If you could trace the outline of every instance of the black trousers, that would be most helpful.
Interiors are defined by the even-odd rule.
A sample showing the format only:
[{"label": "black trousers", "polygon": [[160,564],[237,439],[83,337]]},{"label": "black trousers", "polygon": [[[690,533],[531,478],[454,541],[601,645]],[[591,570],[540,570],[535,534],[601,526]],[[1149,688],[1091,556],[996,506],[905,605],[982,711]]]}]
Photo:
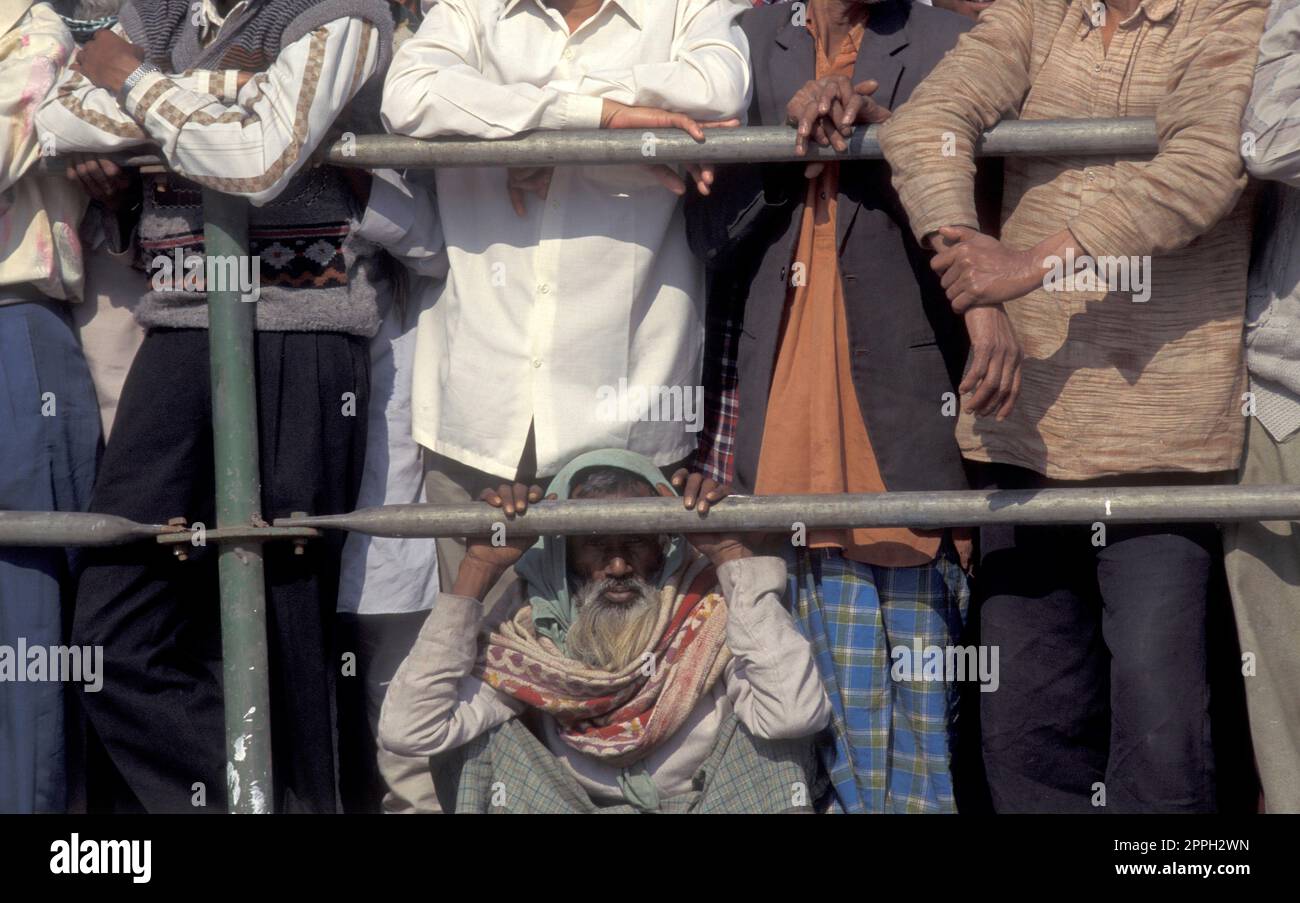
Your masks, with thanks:
[{"label": "black trousers", "polygon": [[[226,775],[216,546],[187,547],[188,561],[151,542],[94,551],[86,556],[79,581],[72,642],[104,647],[103,689],[80,696],[91,727],[108,760],[88,763],[87,796],[91,811],[224,812]],[[367,342],[344,334],[263,332],[255,340],[263,515],[267,521],[299,511],[322,515],[352,510],[362,473],[369,383]],[[90,510],[161,524],[176,516],[215,527],[214,459],[207,330],[152,330],[145,339],[126,381],[113,434],[95,484]],[[301,557],[286,542],[265,545],[273,765],[277,811],[333,812],[337,810],[334,695],[338,670],[332,646],[342,533],[311,541]]]},{"label": "black trousers", "polygon": [[[1214,763],[1209,714],[1207,611],[1211,574],[1222,548],[1214,524],[1106,525],[1103,535],[1092,526],[983,527],[978,575],[981,643],[999,648],[1000,687],[980,697],[983,758],[993,805],[997,812],[1207,812],[1215,810]],[[1093,485],[1215,483],[1219,475],[1144,475],[1139,478],[1084,483],[1051,481],[1023,469],[999,465],[983,469],[981,483],[1007,489]]]}]

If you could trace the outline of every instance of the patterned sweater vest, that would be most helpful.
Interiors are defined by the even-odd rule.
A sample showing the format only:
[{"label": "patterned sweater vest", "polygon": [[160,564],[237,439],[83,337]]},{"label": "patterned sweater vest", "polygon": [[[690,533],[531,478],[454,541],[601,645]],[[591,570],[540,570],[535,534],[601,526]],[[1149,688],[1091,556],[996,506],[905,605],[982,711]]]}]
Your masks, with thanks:
[{"label": "patterned sweater vest", "polygon": [[[380,248],[354,234],[360,213],[342,173],[335,167],[309,164],[303,167],[274,199],[260,207],[250,207],[249,254],[259,260],[260,295],[257,300],[256,329],[276,331],[330,331],[372,337],[380,325],[379,298],[391,289],[390,265]],[[381,62],[376,73],[336,121],[335,130],[362,133],[382,131],[375,116],[392,50],[393,19],[383,0],[260,0],[233,28],[227,29],[206,48],[201,46],[191,0],[131,0],[121,10],[120,21],[132,42],[145,48],[148,58],[167,73],[201,69],[263,72],[273,64],[282,49],[327,23],[345,17],[360,17],[376,27]],[[202,187],[182,177],[165,172],[145,177],[139,246],[145,268],[154,276],[152,289],[137,306],[136,317],[144,327],[207,328],[206,296],[195,279],[183,281],[182,263],[204,252]]]}]

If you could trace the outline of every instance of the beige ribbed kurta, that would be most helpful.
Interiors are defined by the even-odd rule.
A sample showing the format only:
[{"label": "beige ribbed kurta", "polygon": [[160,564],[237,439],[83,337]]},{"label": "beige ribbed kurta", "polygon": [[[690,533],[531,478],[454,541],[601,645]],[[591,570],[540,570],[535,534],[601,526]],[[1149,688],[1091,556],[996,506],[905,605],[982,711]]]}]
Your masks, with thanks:
[{"label": "beige ribbed kurta", "polygon": [[946,224],[976,227],[971,142],[998,120],[1156,116],[1161,150],[1153,159],[1065,155],[1008,159],[1002,240],[1024,250],[1066,227],[1092,257],[1151,257],[1148,301],[1138,303],[1129,292],[1038,290],[1005,306],[1026,352],[1021,395],[1013,415],[1003,422],[962,413],[956,430],[966,458],[1019,465],[1054,478],[1079,479],[1134,472],[1227,470],[1237,466],[1244,434],[1242,328],[1250,238],[1249,199],[1240,197],[1246,182],[1240,154],[1240,120],[1249,92],[1268,0],[1148,0],[1120,23],[1107,50],[1087,0],[998,0],[883,127],[881,140],[918,239]]}]

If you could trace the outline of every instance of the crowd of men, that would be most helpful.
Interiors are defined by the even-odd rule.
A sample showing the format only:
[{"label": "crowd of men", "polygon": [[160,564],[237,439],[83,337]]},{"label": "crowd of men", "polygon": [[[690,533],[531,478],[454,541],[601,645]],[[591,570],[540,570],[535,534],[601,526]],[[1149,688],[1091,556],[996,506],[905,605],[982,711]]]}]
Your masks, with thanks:
[{"label": "crowd of men", "polygon": [[[393,0],[0,0],[0,510],[89,511],[151,524],[213,525],[216,500],[206,287],[203,190],[251,200],[245,292],[253,305],[262,517],[339,513],[374,504],[479,502],[499,510],[505,537],[426,540],[343,535],[264,546],[276,812],[1214,812],[1252,759],[1223,756],[1223,700],[1243,694],[1260,812],[1300,812],[1300,526],[1298,522],[847,529],[525,538],[509,529],[546,501],[671,496],[703,517],[729,497],[932,490],[1300,483],[1300,0]],[[174,550],[142,542],[108,549],[0,548],[0,811],[221,812],[227,795],[216,543]],[[475,167],[403,172],[326,165],[323,149],[367,133],[496,140],[551,129],[682,130],[700,142],[735,126],[788,126],[795,151],[845,150],[857,127],[876,123],[885,157],[769,164]],[[978,136],[1000,121],[1154,116],[1159,150],[1142,156],[1071,153],[976,159]],[[96,683],[34,678],[14,650],[72,648],[103,658]],[[1240,655],[1222,666],[1212,625],[1230,595]],[[156,154],[164,165],[128,168],[129,154]]]}]

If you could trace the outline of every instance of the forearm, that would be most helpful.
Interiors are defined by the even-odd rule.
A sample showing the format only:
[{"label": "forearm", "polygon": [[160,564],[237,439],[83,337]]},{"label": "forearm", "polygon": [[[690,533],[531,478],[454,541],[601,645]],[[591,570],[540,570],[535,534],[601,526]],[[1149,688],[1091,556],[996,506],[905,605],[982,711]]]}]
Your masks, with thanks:
[{"label": "forearm", "polygon": [[172,170],[196,182],[263,204],[277,196],[292,177],[306,165],[338,116],[378,66],[375,27],[358,19],[341,19],[322,27],[286,48],[267,71],[257,74],[239,91],[239,103],[228,104],[166,75],[148,75],[132,88],[125,100],[125,109],[158,145]]},{"label": "forearm", "polygon": [[1248,172],[1258,178],[1279,181],[1300,187],[1300,0],[1279,0],[1261,40],[1251,99],[1243,118],[1244,135],[1243,152]]},{"label": "forearm", "polygon": [[391,681],[379,719],[380,744],[397,755],[428,756],[459,746],[512,717],[518,709],[508,699],[470,675],[477,656],[478,635],[483,618],[481,601],[456,594],[440,594],[413,647]]},{"label": "forearm", "polygon": [[671,60],[661,62],[636,64],[625,68],[586,73],[574,89],[576,93],[606,97],[624,104],[655,107],[680,112],[698,119],[717,120],[743,116],[749,102],[751,89],[747,39],[738,24],[740,8],[732,4],[698,0],[681,6]]},{"label": "forearm", "polygon": [[71,37],[52,13],[38,13],[33,10],[24,21],[19,46],[0,62],[0,192],[7,191],[41,156],[41,147],[36,131],[28,127],[34,111],[51,88],[73,49]]},{"label": "forearm", "polygon": [[482,601],[496,584],[503,574],[503,570],[499,567],[466,554],[461,563],[451,590],[453,594]]},{"label": "forearm", "polygon": [[1033,40],[1033,17],[1031,0],[1001,0],[981,16],[980,20],[926,77],[909,98],[880,129],[880,143],[892,170],[893,182],[919,240],[945,224],[979,228],[975,199],[974,146],[982,131],[1017,109],[1029,87],[1029,69]]},{"label": "forearm", "polygon": [[599,128],[602,99],[526,84],[500,85],[463,65],[426,61],[414,63],[401,57],[415,54],[409,42],[400,51],[385,85],[382,115],[386,127],[393,133],[424,139],[452,135],[494,139],[511,137],[533,129]]},{"label": "forearm", "polygon": [[1247,181],[1241,154],[1241,122],[1252,83],[1267,0],[1225,0],[1217,5],[1202,4],[1185,40],[1187,48],[1175,74],[1176,86],[1161,102],[1155,118],[1160,149],[1151,161],[1120,161],[1112,167],[1113,188],[1068,221],[1071,230],[1092,257],[1124,257],[1158,255],[1185,247],[1220,221],[1234,207]]},{"label": "forearm", "polygon": [[505,138],[533,129],[598,128],[602,99],[529,84],[504,85],[491,81],[480,71],[479,30],[475,9],[470,3],[445,1],[431,8],[416,35],[405,42],[396,54],[386,78],[381,115],[389,132],[424,139],[445,135],[460,135],[483,138]]},{"label": "forearm", "polygon": [[430,191],[409,182],[393,170],[376,170],[374,174],[369,200],[358,229],[358,236],[382,247],[417,275],[439,278],[445,277],[448,266],[444,240],[435,200]]},{"label": "forearm", "polygon": [[775,739],[809,736],[826,725],[831,712],[808,641],[800,635],[790,615],[782,604],[788,575],[781,558],[753,557],[724,564],[718,570],[719,580],[728,607],[727,644],[734,657],[728,672],[728,693],[740,721],[757,736]]}]

